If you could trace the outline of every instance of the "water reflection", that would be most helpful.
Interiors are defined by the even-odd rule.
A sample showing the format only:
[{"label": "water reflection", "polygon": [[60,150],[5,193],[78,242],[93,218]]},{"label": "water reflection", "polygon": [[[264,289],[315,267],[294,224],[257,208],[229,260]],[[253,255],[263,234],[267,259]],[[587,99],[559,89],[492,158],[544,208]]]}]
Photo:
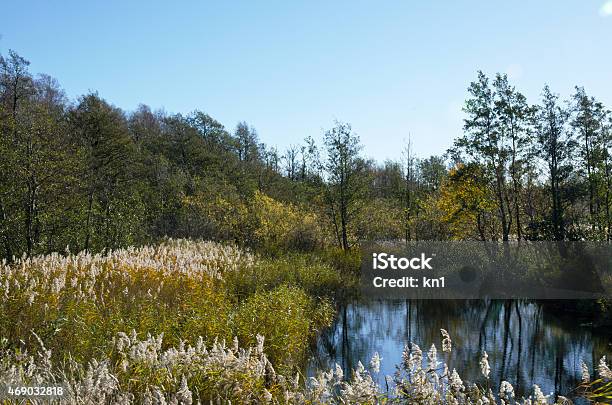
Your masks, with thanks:
[{"label": "water reflection", "polygon": [[395,365],[399,363],[404,346],[411,341],[421,346],[425,352],[433,342],[439,349],[441,340],[439,330],[443,328],[448,330],[453,340],[453,352],[445,357],[450,369],[457,368],[464,380],[475,382],[483,382],[479,366],[480,355],[484,349],[488,352],[491,369],[491,381],[496,391],[501,380],[511,381],[520,396],[531,391],[532,384],[538,384],[545,393],[555,392],[572,397],[572,390],[579,384],[581,373],[580,362],[582,358],[592,369],[601,356],[612,353],[609,334],[595,332],[574,322],[564,322],[545,312],[541,305],[532,302],[484,300],[474,301],[395,301],[385,300],[354,303],[341,308],[335,324],[319,338],[317,349],[309,364],[309,374],[338,362],[347,373],[359,361],[367,365],[374,352],[378,352],[383,358],[378,380],[384,386],[384,376],[395,373]]}]

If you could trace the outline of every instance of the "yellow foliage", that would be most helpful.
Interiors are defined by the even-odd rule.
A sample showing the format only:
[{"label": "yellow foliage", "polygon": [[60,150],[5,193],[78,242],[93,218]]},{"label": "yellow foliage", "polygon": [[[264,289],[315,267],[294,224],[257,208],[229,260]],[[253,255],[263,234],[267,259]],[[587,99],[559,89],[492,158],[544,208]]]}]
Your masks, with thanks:
[{"label": "yellow foliage", "polygon": [[461,240],[481,237],[473,231],[478,228],[485,229],[494,216],[495,203],[492,191],[486,182],[482,170],[477,166],[458,165],[450,170],[448,178],[443,182],[439,194],[435,200],[431,201],[432,207],[439,215],[439,220],[447,226],[452,239]]},{"label": "yellow foliage", "polygon": [[254,241],[256,245],[264,247],[273,251],[282,248],[297,248],[305,250],[311,250],[320,244],[322,231],[317,216],[313,213],[301,209],[291,204],[282,203],[258,191],[254,195],[251,209],[254,225]]},{"label": "yellow foliage", "polygon": [[223,197],[219,194],[206,194],[202,193],[194,196],[187,196],[183,197],[182,202],[188,213],[193,217],[189,222],[200,227],[199,232],[207,231],[207,236],[213,236],[219,239],[226,240],[244,241],[247,237],[248,231],[245,227],[246,219],[248,215],[248,210],[245,204],[238,198],[229,199]]}]

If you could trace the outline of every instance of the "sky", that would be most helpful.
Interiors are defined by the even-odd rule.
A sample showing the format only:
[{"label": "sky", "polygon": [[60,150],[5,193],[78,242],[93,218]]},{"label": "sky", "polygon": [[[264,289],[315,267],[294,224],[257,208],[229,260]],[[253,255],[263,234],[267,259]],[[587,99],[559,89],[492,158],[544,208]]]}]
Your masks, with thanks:
[{"label": "sky", "polygon": [[469,85],[479,69],[492,76],[496,72],[507,73],[513,84],[528,97],[529,103],[536,103],[545,83],[566,98],[577,84],[612,108],[612,0],[512,1],[471,0],[457,1],[174,1],[24,1],[4,3],[0,16],[0,54],[13,49],[31,61],[32,73],[45,73],[57,78],[71,100],[89,91],[96,91],[113,104],[130,112],[142,103],[172,113],[186,113],[198,109],[211,115],[231,130],[242,120],[256,128],[262,141],[283,151],[288,145],[301,143],[307,135],[318,139],[338,120],[350,123],[364,145],[365,154],[379,161],[400,158],[403,144],[410,136],[416,153],[422,157],[443,153],[462,132],[462,107]]}]

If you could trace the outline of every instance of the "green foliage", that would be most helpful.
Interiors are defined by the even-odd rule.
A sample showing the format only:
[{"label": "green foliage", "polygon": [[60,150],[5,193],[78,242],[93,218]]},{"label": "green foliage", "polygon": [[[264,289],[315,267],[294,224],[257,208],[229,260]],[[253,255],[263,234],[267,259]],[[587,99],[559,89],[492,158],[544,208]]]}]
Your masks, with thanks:
[{"label": "green foliage", "polygon": [[236,190],[231,184],[203,180],[198,183],[198,191],[192,195],[186,195],[181,199],[180,221],[182,232],[186,235],[199,234],[210,239],[223,240],[228,240],[245,243],[250,240],[252,232],[252,226],[249,222],[249,212],[246,204]]},{"label": "green foliage", "polygon": [[[338,293],[345,289],[353,287],[349,278],[344,275],[339,260],[335,263],[327,264],[326,253],[321,252],[316,255],[306,254],[292,254],[276,258],[263,258],[253,265],[238,272],[232,272],[226,276],[226,282],[233,295],[240,298],[248,296],[257,292],[266,291],[283,285],[292,286],[299,286],[312,297],[322,297],[334,299]],[[338,256],[346,256],[341,251]],[[319,258],[320,254],[324,258]]]},{"label": "green foliage", "polygon": [[331,264],[335,268],[340,270],[341,274],[345,275],[350,274],[358,274],[361,264],[361,252],[355,251],[351,251],[347,252],[337,248],[332,247],[319,252],[318,254],[324,262]]},{"label": "green foliage", "polygon": [[370,241],[393,240],[401,240],[404,236],[404,211],[400,205],[392,199],[376,198],[369,201],[364,202],[355,219],[355,232],[361,239]]},{"label": "green foliage", "polygon": [[325,301],[314,301],[302,290],[295,287],[281,286],[271,291],[255,293],[241,304],[235,316],[234,321],[237,336],[242,345],[253,346],[257,344],[256,335],[266,336],[265,350],[273,364],[283,370],[289,370],[301,361],[307,352],[308,346],[303,344],[305,337],[314,337],[316,332],[331,321],[333,310],[329,303]]},{"label": "green foliage", "polygon": [[[263,257],[252,264],[241,263],[202,277],[167,272],[177,261],[158,267],[136,265],[130,260],[84,269],[79,263],[66,263],[64,278],[57,274],[41,276],[48,285],[33,285],[28,277],[1,286],[0,331],[14,348],[34,346],[31,331],[35,331],[63,361],[70,355],[81,361],[111,352],[108,342],[119,332],[134,329],[139,335],[163,333],[169,346],[203,335],[206,343],[239,335],[243,344],[252,345],[258,332],[266,336],[272,359],[286,369],[295,364],[315,332],[330,322],[332,301],[344,297],[356,283],[361,256],[355,247],[362,241],[393,239],[612,239],[612,119],[609,111],[582,88],[577,89],[567,109],[546,86],[540,106],[533,106],[499,73],[492,82],[482,71],[468,89],[464,132],[451,151],[454,167],[448,172],[445,159],[436,156],[423,160],[414,157],[409,145],[405,161],[389,161],[380,167],[361,155],[361,143],[349,124],[339,123],[325,133],[321,151],[312,137],[283,154],[261,143],[255,129],[241,121],[232,133],[206,113],[197,110],[188,115],[154,112],[144,105],[128,114],[91,92],[70,104],[53,78],[33,78],[28,70],[29,62],[12,51],[0,60],[0,257],[10,262],[16,257],[84,249],[93,254],[132,245],[141,246],[168,236],[229,241],[252,248]],[[170,384],[163,370],[136,367],[125,378],[144,378],[148,384]],[[203,393],[214,390],[216,367],[189,381]],[[34,273],[47,271],[35,260],[24,265]],[[87,284],[87,273],[106,277]],[[609,315],[609,302],[593,303]],[[232,376],[232,380],[249,381],[249,373]],[[260,379],[248,388],[262,392]],[[315,253],[307,256],[294,251]]]},{"label": "green foliage", "polygon": [[354,242],[350,236],[352,232],[352,222],[360,207],[360,203],[366,194],[368,177],[367,162],[360,157],[361,146],[359,137],[353,132],[350,124],[336,122],[335,126],[325,133],[325,145],[327,153],[327,158],[324,164],[327,176],[327,186],[325,192],[328,214],[332,222],[337,242],[344,250],[348,250]]},{"label": "green foliage", "polygon": [[[276,255],[286,250],[312,251],[336,245],[346,250],[366,240],[401,239],[612,239],[612,118],[606,107],[578,87],[567,109],[547,87],[539,106],[531,106],[505,75],[497,74],[492,81],[482,71],[469,87],[464,132],[449,152],[455,168],[462,165],[478,172],[478,187],[445,182],[448,176],[445,158],[416,159],[409,141],[403,159],[378,165],[362,156],[360,140],[349,124],[338,122],[325,133],[322,146],[309,137],[302,145],[293,145],[283,154],[261,143],[256,130],[243,121],[231,132],[207,113],[169,114],[141,106],[129,114],[115,107],[93,92],[70,104],[56,82],[46,75],[34,80],[28,70],[29,62],[12,51],[0,60],[0,255],[9,261],[15,256],[85,249],[94,252],[157,241],[167,236],[228,240]],[[475,207],[475,199],[483,198],[484,207]],[[465,195],[471,187],[478,197]]]}]

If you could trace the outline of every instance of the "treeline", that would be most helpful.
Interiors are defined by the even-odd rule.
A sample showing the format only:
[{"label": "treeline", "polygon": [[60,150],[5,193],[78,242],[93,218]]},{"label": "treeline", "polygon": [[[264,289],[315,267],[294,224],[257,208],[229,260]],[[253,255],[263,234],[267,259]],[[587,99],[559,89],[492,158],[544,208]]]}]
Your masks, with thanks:
[{"label": "treeline", "polygon": [[32,76],[26,60],[11,50],[0,62],[0,258],[70,250],[96,251],[151,242],[167,236],[228,240],[269,250],[292,248],[307,250],[333,245],[347,249],[363,239],[472,239],[495,240],[524,239],[611,239],[611,114],[580,87],[567,104],[545,87],[540,105],[533,106],[500,74],[491,82],[481,73],[469,89],[464,134],[446,155],[420,159],[414,156],[410,142],[406,143],[402,159],[379,164],[363,156],[359,139],[348,124],[337,122],[324,136],[322,144],[310,138],[282,153],[261,143],[255,129],[241,122],[231,132],[206,113],[170,114],[141,106],[132,112],[122,111],[92,92],[71,103],[55,80],[47,75]]},{"label": "treeline", "polygon": [[530,105],[522,94],[509,83],[506,75],[497,74],[492,82],[480,71],[477,80],[469,85],[469,96],[464,108],[466,116],[463,136],[456,140],[450,154],[459,165],[450,178],[468,177],[470,193],[464,201],[464,207],[471,211],[480,239],[575,240],[612,240],[612,219],[610,211],[612,200],[612,116],[606,107],[577,86],[571,98],[564,102],[545,85],[539,105]]}]

